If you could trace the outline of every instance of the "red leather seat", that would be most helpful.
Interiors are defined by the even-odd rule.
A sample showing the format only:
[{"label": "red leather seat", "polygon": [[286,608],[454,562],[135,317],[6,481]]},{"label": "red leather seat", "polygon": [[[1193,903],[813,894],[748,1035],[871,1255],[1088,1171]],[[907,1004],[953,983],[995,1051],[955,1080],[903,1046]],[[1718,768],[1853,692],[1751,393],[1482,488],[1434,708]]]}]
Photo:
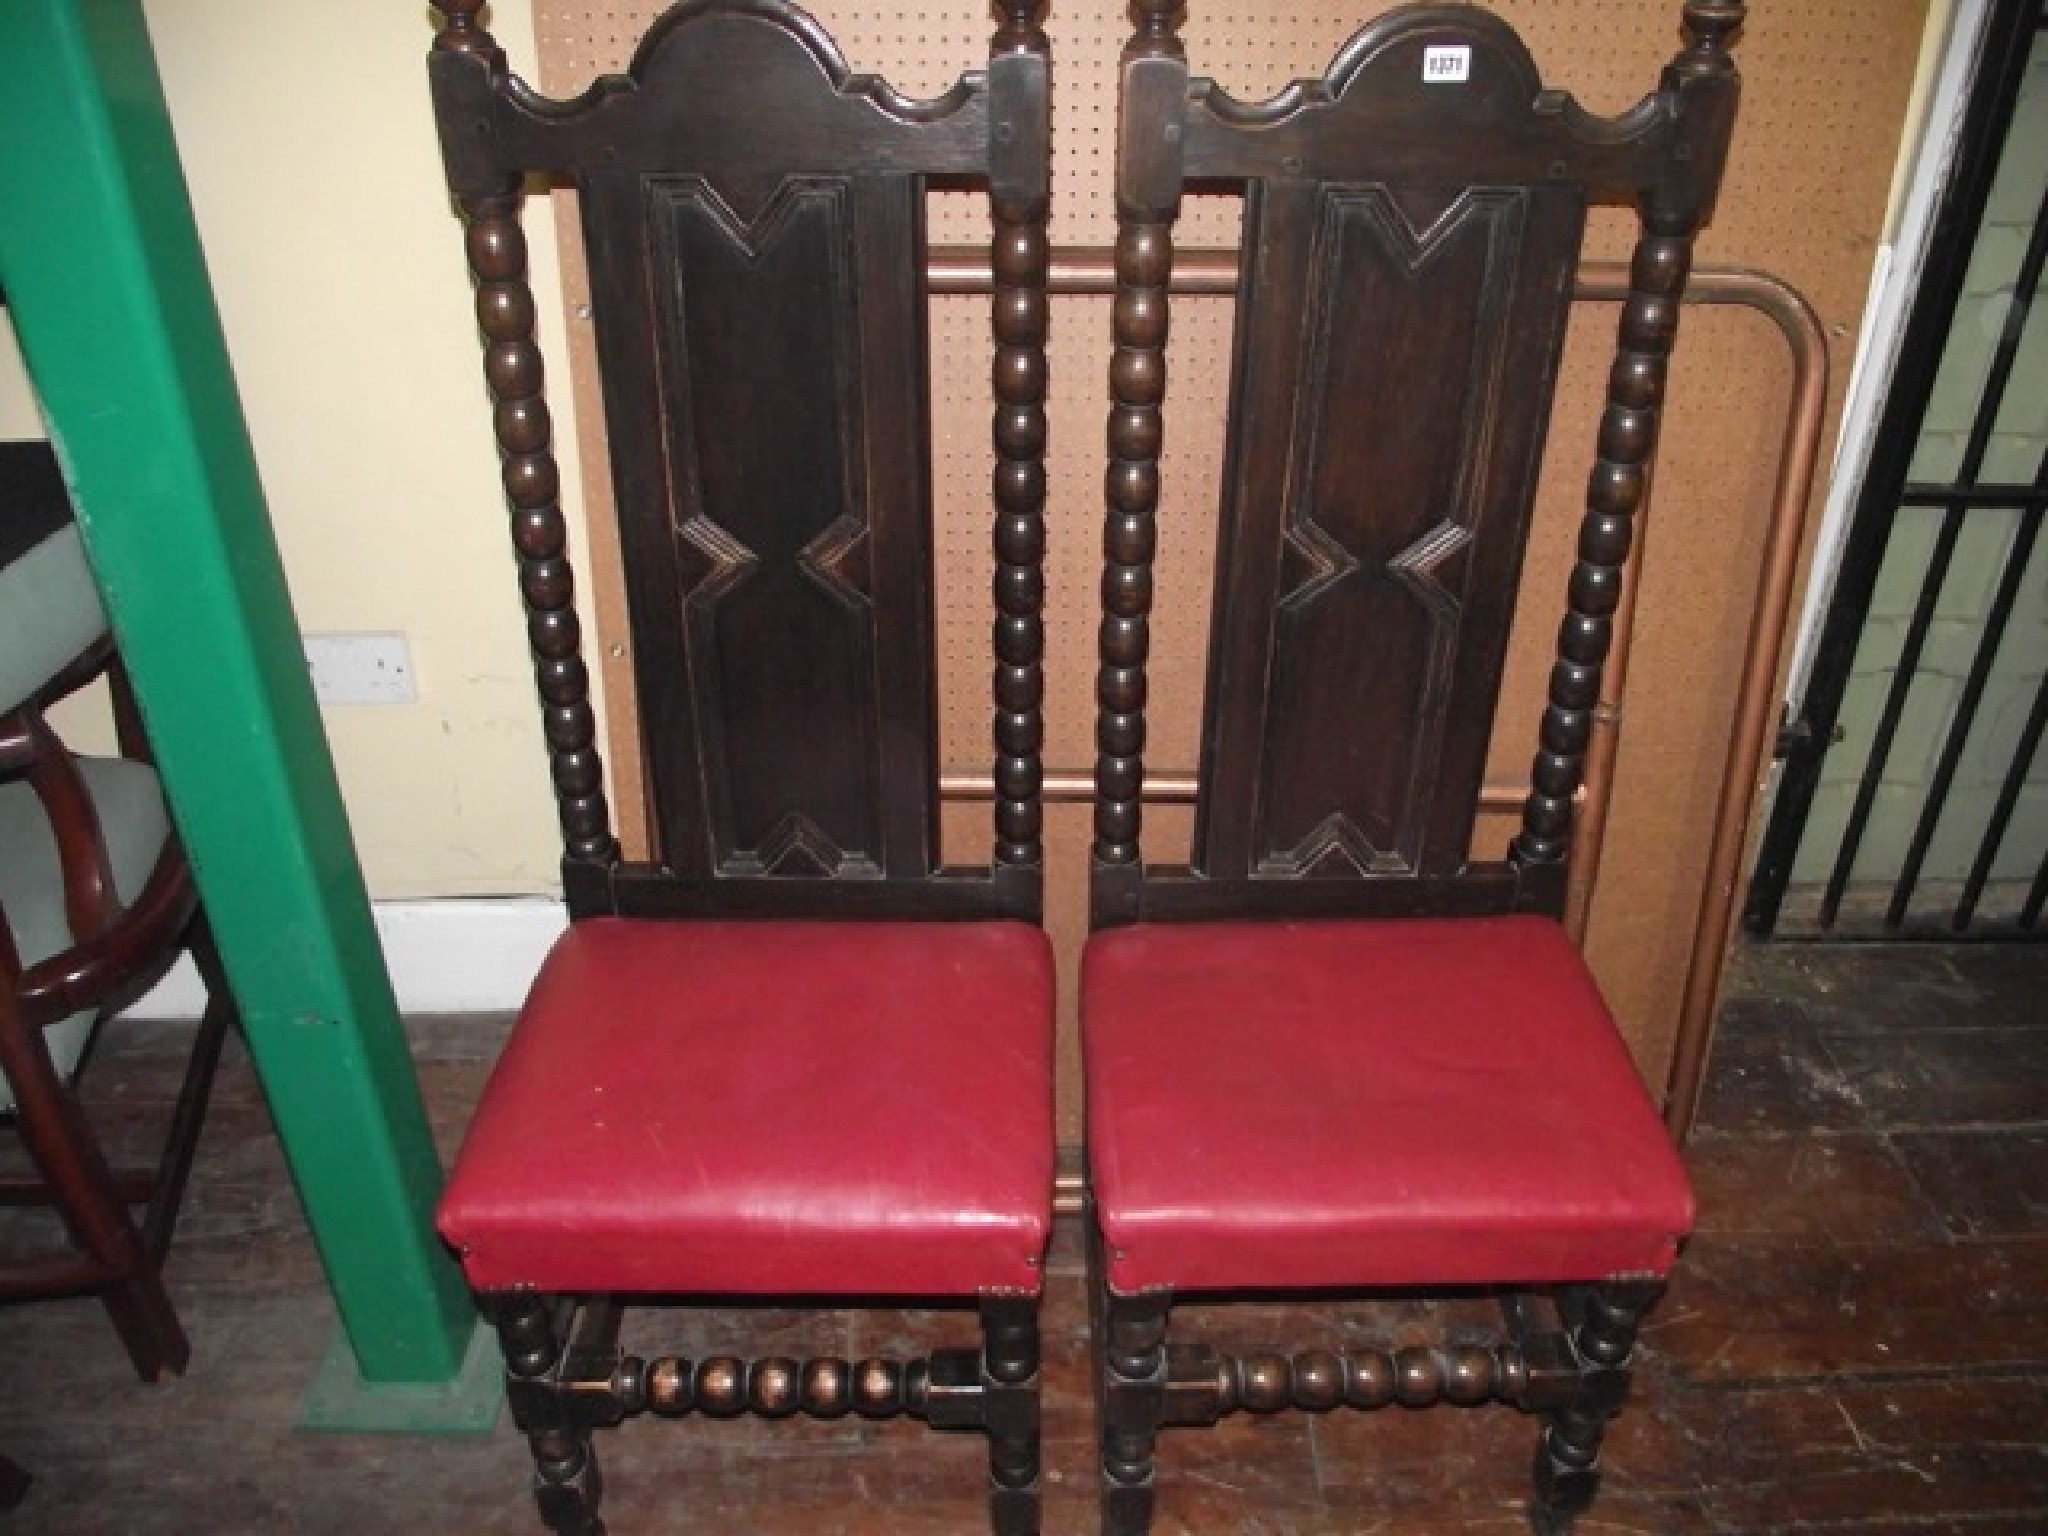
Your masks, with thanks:
[{"label": "red leather seat", "polygon": [[768,923],[592,919],[573,926],[553,948],[484,1095],[440,1208],[439,1225],[478,1290],[528,1285],[547,1291],[963,1295],[1038,1292],[1053,1183],[1052,957],[1044,931],[1022,922]]},{"label": "red leather seat", "polygon": [[1086,949],[1083,990],[1089,1140],[1112,1289],[1127,1295],[1148,1289],[1555,1283],[1667,1272],[1695,1211],[1686,1175],[1579,954],[1553,920],[1514,916],[1488,919],[1146,925],[1098,933]]}]

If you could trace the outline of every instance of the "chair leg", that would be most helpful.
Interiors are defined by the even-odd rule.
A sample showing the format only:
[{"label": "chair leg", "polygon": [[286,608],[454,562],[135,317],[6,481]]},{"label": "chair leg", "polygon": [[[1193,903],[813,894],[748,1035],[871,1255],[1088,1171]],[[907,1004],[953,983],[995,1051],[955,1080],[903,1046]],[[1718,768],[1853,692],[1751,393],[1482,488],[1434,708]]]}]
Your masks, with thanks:
[{"label": "chair leg", "polygon": [[567,1342],[556,1326],[551,1299],[536,1292],[520,1291],[492,1298],[490,1304],[507,1367],[508,1393],[519,1428],[526,1433],[535,1463],[534,1493],[541,1516],[548,1529],[564,1536],[605,1536],[605,1527],[598,1513],[603,1483],[590,1429],[556,1410],[560,1402],[551,1389],[562,1365]]},{"label": "chair leg", "polygon": [[1565,1297],[1571,1346],[1581,1372],[1581,1389],[1571,1402],[1546,1414],[1535,1455],[1535,1495],[1528,1514],[1536,1536],[1569,1536],[1577,1517],[1591,1507],[1601,1482],[1600,1452],[1607,1426],[1623,1407],[1630,1381],[1629,1368],[1641,1320],[1663,1290],[1659,1282],[1622,1282],[1576,1289]]},{"label": "chair leg", "polygon": [[1155,1454],[1157,1435],[1163,1420],[1167,1372],[1165,1336],[1172,1297],[1162,1292],[1124,1298],[1109,1291],[1099,1265],[1092,1283],[1097,1287],[1102,1465],[1102,1530],[1105,1536],[1145,1536],[1151,1527],[1155,1504]]},{"label": "chair leg", "polygon": [[1040,1340],[1036,1299],[1006,1297],[984,1300],[981,1308],[983,1327],[984,1422],[990,1445],[990,1518],[994,1536],[1037,1536],[1041,1523],[1041,1417]]},{"label": "chair leg", "polygon": [[138,1259],[136,1272],[101,1292],[102,1302],[126,1348],[139,1378],[150,1383],[167,1375],[180,1375],[189,1361],[190,1346],[165,1287],[157,1263],[145,1254]]},{"label": "chair leg", "polygon": [[118,1184],[79,1103],[55,1069],[39,1031],[28,1030],[8,993],[0,993],[0,1065],[15,1089],[19,1131],[73,1239],[109,1278],[99,1294],[141,1380],[152,1381],[184,1370],[190,1349],[143,1235],[121,1199]]},{"label": "chair leg", "polygon": [[239,1013],[203,910],[195,915],[186,944],[204,981],[208,998],[188,1059],[187,1068],[164,1141],[142,1228],[149,1247],[159,1264],[165,1259],[178,1219],[227,1032],[240,1029]]}]

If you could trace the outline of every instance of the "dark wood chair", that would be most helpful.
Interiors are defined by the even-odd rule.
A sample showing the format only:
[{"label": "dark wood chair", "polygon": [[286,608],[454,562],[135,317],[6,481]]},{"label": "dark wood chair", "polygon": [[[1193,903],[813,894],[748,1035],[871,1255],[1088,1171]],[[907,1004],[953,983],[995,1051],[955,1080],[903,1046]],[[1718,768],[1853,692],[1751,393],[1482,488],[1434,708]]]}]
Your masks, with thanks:
[{"label": "dark wood chair", "polygon": [[[190,1348],[161,1277],[224,1037],[237,1018],[103,613],[54,455],[46,443],[0,443],[0,1071],[0,1111],[14,1121],[34,1172],[0,1179],[0,1204],[54,1207],[71,1246],[0,1260],[0,1299],[9,1303],[85,1292],[100,1296],[143,1380],[183,1370]],[[189,948],[211,994],[153,1168],[113,1167],[73,1085],[98,1024],[148,991]],[[112,759],[74,755],[45,719],[48,706],[104,674],[111,676],[121,755]]]},{"label": "dark wood chair", "polygon": [[[568,103],[544,101],[511,76],[470,0],[445,0],[430,70],[449,178],[463,214],[563,836],[570,929],[549,955],[468,1131],[438,1216],[503,1341],[512,1411],[533,1445],[542,1517],[563,1533],[601,1530],[592,1430],[634,1413],[909,1416],[989,1436],[992,1522],[1004,1534],[1038,1528],[1038,1301],[1052,1202],[1052,967],[1041,907],[1040,695],[1048,82],[1039,0],[1005,3],[988,64],[934,101],[910,101],[847,66],[814,21],[780,0],[686,0],[653,25],[629,68]],[[994,218],[994,832],[986,864],[950,868],[940,858],[923,201],[932,184],[986,186]],[[573,598],[517,208],[522,179],[538,174],[579,189],[626,577],[653,854],[623,859],[609,820]],[[846,1306],[909,1297],[979,1308],[982,1343],[911,1360],[627,1356],[618,1342],[621,1308],[654,1296]]]},{"label": "dark wood chair", "polygon": [[[1472,6],[1399,8],[1358,31],[1323,77],[1251,106],[1188,72],[1175,0],[1142,0],[1122,67],[1115,323],[1091,911],[1082,1000],[1102,1385],[1105,1525],[1113,1533],[1142,1533],[1153,1517],[1157,1431],[1244,1412],[1501,1402],[1542,1417],[1532,1522],[1562,1532],[1594,1496],[1603,1428],[1623,1403],[1639,1319],[1657,1294],[1694,1214],[1687,1177],[1589,973],[1561,925],[1568,837],[1622,573],[1650,459],[1693,238],[1715,198],[1738,92],[1727,46],[1744,6],[1698,0],[1683,7],[1684,44],[1653,95],[1621,118],[1601,120],[1549,90],[1511,28]],[[1195,830],[1188,864],[1147,863],[1139,851],[1148,626],[1174,219],[1185,188],[1242,194],[1244,227]],[[1502,859],[1471,856],[1477,805],[1587,204],[1633,205],[1642,220],[1526,808]],[[1437,1344],[1230,1355],[1167,1333],[1174,1300],[1332,1291],[1478,1301],[1498,1325],[1479,1337],[1448,1326]]]}]

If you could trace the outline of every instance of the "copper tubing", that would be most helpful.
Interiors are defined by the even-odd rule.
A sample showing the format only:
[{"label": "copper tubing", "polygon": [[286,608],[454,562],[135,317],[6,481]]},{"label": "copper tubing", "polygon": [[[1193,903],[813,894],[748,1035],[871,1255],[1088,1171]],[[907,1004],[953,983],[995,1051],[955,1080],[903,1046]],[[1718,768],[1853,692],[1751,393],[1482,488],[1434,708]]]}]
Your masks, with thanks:
[{"label": "copper tubing", "polygon": [[[1115,292],[1113,254],[1109,247],[1055,247],[1049,255],[1048,289],[1052,294],[1109,296]],[[933,294],[972,295],[990,293],[992,282],[987,249],[969,246],[943,246],[930,249],[927,267],[927,287]],[[1223,296],[1235,294],[1238,280],[1238,256],[1234,250],[1187,249],[1176,252],[1170,290],[1173,294]]]},{"label": "copper tubing", "polygon": [[1699,920],[1695,932],[1666,1097],[1666,1124],[1681,1141],[1690,1133],[1697,1111],[1741,885],[1742,865],[1749,845],[1752,810],[1759,800],[1759,773],[1767,773],[1766,742],[1776,714],[1781,653],[1806,526],[1806,511],[1817,466],[1827,402],[1828,360],[1825,336],[1819,318],[1801,294],[1773,275],[1748,269],[1711,269],[1694,275],[1688,296],[1697,302],[1745,305],[1774,320],[1787,341],[1793,365],[1793,397],[1781,446],[1775,492],[1737,698],[1734,728],[1722,775]]},{"label": "copper tubing", "polygon": [[[1145,804],[1194,805],[1197,783],[1193,774],[1150,772],[1146,773],[1142,797]],[[1042,797],[1047,803],[1063,804],[1086,803],[1094,799],[1093,775],[1071,772],[1051,772],[1042,777]],[[952,800],[993,800],[995,792],[993,774],[949,773],[940,778],[941,797]],[[1489,784],[1482,787],[1479,804],[1486,811],[1507,811],[1519,808],[1527,790],[1518,784]]]},{"label": "copper tubing", "polygon": [[[1676,1139],[1688,1137],[1696,1116],[1716,1019],[1755,806],[1764,788],[1757,775],[1768,770],[1764,744],[1776,712],[1777,678],[1827,406],[1829,359],[1820,319],[1799,292],[1770,273],[1740,268],[1702,267],[1690,275],[1687,303],[1744,306],[1775,322],[1788,345],[1793,375],[1766,542],[1736,696],[1734,726],[1717,798],[1708,858],[1666,1088],[1666,1122]],[[1589,900],[1603,846],[1637,587],[1632,577],[1624,586],[1596,729],[1588,750],[1585,803],[1575,830],[1573,884]],[[1580,271],[1575,298],[1618,301],[1627,298],[1627,268],[1619,263],[1587,263]]]},{"label": "copper tubing", "polygon": [[[1758,311],[1776,323],[1788,345],[1794,375],[1763,559],[1736,700],[1735,720],[1715,813],[1702,901],[1692,943],[1666,1095],[1666,1121],[1676,1137],[1686,1136],[1696,1114],[1736,907],[1765,740],[1775,711],[1777,675],[1825,417],[1828,365],[1825,337],[1818,318],[1802,295],[1774,275],[1745,268],[1703,266],[1693,270],[1685,296],[1688,304],[1738,305]],[[1573,837],[1574,888],[1568,919],[1580,935],[1603,848],[1634,617],[1633,580],[1617,613]],[[1112,253],[1106,248],[1064,247],[1052,252],[1048,287],[1055,294],[1110,295],[1115,289]],[[1238,260],[1236,251],[1192,249],[1176,253],[1172,292],[1187,295],[1231,295],[1237,290]],[[989,291],[988,255],[976,247],[941,247],[932,250],[927,279],[932,293],[971,294]],[[1594,262],[1580,268],[1574,298],[1618,302],[1628,293],[1625,264]],[[1190,804],[1195,790],[1191,775],[1148,775],[1146,800]],[[1046,776],[1047,799],[1084,802],[1093,791],[1087,775],[1057,773]],[[942,780],[942,792],[955,797],[993,794],[990,779],[963,775]],[[1523,798],[1520,787],[1488,786],[1480,799],[1484,810],[1512,810]]]},{"label": "copper tubing", "polygon": [[[1196,779],[1190,774],[1147,772],[1142,797],[1146,804],[1193,804],[1196,797]],[[1047,803],[1069,804],[1090,802],[1094,794],[1093,777],[1087,773],[1068,772],[1047,772],[1042,778],[1042,797]],[[943,798],[957,800],[993,800],[995,791],[993,774],[981,773],[951,773],[941,776],[940,789]]]}]

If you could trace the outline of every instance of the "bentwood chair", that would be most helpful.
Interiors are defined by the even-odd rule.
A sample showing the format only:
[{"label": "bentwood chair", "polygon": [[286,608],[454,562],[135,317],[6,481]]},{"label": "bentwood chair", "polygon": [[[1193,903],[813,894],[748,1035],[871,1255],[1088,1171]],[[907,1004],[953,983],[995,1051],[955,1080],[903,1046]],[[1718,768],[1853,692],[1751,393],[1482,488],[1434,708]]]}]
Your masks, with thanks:
[{"label": "bentwood chair", "polygon": [[[463,215],[561,826],[570,928],[548,956],[477,1109],[439,1210],[439,1225],[501,1333],[514,1418],[532,1442],[541,1515],[558,1532],[600,1531],[593,1430],[632,1414],[912,1416],[989,1436],[992,1523],[1005,1536],[1038,1528],[1038,1311],[1053,1187],[1051,955],[1040,919],[1039,725],[1048,89],[1039,0],[1005,4],[988,63],[933,101],[911,101],[848,67],[818,24],[781,0],[684,0],[653,25],[630,66],[569,103],[543,100],[510,75],[472,0],[447,0],[430,70],[448,174]],[[932,183],[986,187],[994,219],[994,827],[986,863],[952,868],[940,862],[923,202]],[[626,578],[652,853],[625,859],[609,820],[572,590],[518,214],[521,181],[536,173],[579,190]],[[911,1360],[628,1356],[618,1343],[622,1307],[658,1297],[845,1306],[908,1297],[979,1308],[982,1343]]]},{"label": "bentwood chair", "polygon": [[[1398,8],[1358,31],[1322,77],[1250,106],[1188,72],[1174,0],[1142,0],[1124,57],[1096,820],[1082,1003],[1102,1394],[1105,1529],[1134,1536],[1153,1518],[1157,1432],[1234,1413],[1504,1403],[1541,1417],[1532,1522],[1559,1533],[1594,1497],[1602,1432],[1627,1393],[1634,1339],[1693,1219],[1689,1182],[1594,982],[1560,922],[1573,809],[1628,547],[1652,451],[1694,234],[1711,209],[1732,126],[1738,82],[1727,50],[1742,4],[1686,3],[1683,46],[1653,94],[1621,118],[1597,119],[1544,85],[1511,27],[1469,5]],[[1140,848],[1146,657],[1175,216],[1185,188],[1241,194],[1244,224],[1195,827],[1187,864],[1146,862]],[[1592,202],[1634,206],[1642,222],[1522,822],[1503,858],[1473,856],[1475,817],[1584,221]],[[1174,1302],[1331,1292],[1435,1298],[1500,1307],[1483,1336],[1447,1326],[1437,1344],[1230,1354],[1167,1330]]]},{"label": "bentwood chair", "polygon": [[[161,1276],[224,1037],[236,1016],[116,653],[54,454],[45,442],[0,443],[0,1070],[0,1113],[14,1121],[34,1172],[0,1180],[0,1204],[53,1207],[69,1245],[0,1259],[0,1300],[14,1302],[90,1292],[102,1300],[142,1380],[183,1371],[190,1349]],[[74,1087],[98,1023],[147,992],[189,948],[210,996],[153,1167],[116,1167],[91,1118]],[[49,706],[102,675],[110,675],[121,755],[97,758],[73,754],[45,719]]]}]

